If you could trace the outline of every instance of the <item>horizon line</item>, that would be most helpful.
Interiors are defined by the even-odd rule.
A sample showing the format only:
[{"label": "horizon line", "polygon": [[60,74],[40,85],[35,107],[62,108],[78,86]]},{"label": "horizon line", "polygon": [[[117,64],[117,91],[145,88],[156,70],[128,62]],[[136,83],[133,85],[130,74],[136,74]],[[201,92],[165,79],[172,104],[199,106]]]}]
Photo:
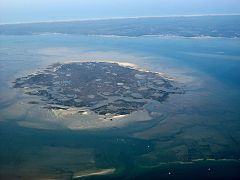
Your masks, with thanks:
[{"label": "horizon line", "polygon": [[139,16],[119,17],[101,18],[92,18],[74,19],[69,19],[63,20],[65,19],[59,20],[52,20],[34,21],[19,22],[9,23],[1,23],[0,21],[0,25],[10,25],[27,24],[43,23],[47,23],[64,22],[73,22],[77,21],[81,22],[88,21],[95,21],[108,20],[112,20],[129,19],[133,19],[150,18],[158,18],[183,17],[196,17],[213,16],[240,16],[240,13],[229,13],[225,14],[197,14],[175,15],[171,15],[153,16]]}]

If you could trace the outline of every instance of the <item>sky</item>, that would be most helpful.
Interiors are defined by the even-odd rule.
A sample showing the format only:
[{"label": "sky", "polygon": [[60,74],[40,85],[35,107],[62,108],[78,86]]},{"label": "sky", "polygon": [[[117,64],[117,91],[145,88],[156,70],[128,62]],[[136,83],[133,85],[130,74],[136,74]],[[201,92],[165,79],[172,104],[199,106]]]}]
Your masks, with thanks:
[{"label": "sky", "polygon": [[0,24],[9,23],[31,22],[48,21],[74,20],[79,19],[93,19],[110,18],[127,17],[150,16],[159,16],[182,15],[205,14],[240,14],[240,0],[0,0]]}]

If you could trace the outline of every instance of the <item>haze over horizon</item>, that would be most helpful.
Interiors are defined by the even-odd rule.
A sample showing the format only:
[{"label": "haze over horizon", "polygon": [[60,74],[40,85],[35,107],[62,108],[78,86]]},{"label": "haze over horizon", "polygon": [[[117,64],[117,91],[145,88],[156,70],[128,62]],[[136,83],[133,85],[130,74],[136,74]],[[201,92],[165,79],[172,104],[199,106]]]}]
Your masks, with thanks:
[{"label": "haze over horizon", "polygon": [[115,0],[114,2],[111,0],[84,0],[80,1],[74,0],[51,0],[45,1],[37,0],[33,1],[27,0],[23,0],[19,1],[15,0],[0,0],[0,24],[11,23],[29,22],[50,21],[57,21],[74,20],[111,18],[128,17],[157,16],[187,15],[206,14],[240,14],[240,1],[236,0],[187,0],[173,0],[170,2],[166,0],[153,0],[145,1],[133,0],[129,1],[125,0]]}]

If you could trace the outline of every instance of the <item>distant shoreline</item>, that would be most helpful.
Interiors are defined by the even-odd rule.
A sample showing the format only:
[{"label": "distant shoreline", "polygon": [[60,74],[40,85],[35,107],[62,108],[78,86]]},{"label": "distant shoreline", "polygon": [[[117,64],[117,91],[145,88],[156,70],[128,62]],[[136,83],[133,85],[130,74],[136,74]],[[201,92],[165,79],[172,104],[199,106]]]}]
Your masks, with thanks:
[{"label": "distant shoreline", "polygon": [[120,17],[102,18],[93,18],[79,19],[75,19],[57,20],[50,20],[36,21],[22,22],[4,23],[0,23],[0,26],[7,25],[13,25],[30,24],[47,23],[59,23],[64,22],[62,23],[69,22],[81,22],[96,21],[113,20],[131,19],[137,19],[154,18],[170,18],[174,17],[178,18],[185,17],[200,17],[217,16],[240,16],[240,13],[231,13],[227,14],[201,14],[177,15],[153,16],[138,16],[124,17]]}]

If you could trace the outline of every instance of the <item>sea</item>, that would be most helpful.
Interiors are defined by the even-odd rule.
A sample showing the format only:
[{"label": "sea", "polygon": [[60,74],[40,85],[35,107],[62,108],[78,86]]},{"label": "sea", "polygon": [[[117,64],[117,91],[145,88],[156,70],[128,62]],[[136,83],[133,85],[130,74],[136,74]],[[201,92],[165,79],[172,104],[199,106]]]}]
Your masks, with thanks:
[{"label": "sea", "polygon": [[[240,179],[240,54],[240,38],[202,36],[193,37],[154,35],[132,37],[128,36],[102,35],[86,35],[50,33],[31,35],[0,35],[0,179]],[[16,78],[21,77],[45,68],[54,63],[78,61],[76,62],[93,61],[128,62],[148,71],[159,72],[166,77],[181,84],[185,91],[184,94],[170,96],[159,108],[164,115],[161,119],[157,119],[147,122],[138,122],[117,128],[81,130],[72,130],[59,125],[57,121],[50,124],[46,122],[44,114],[35,117],[23,102],[25,97],[21,90],[13,88],[13,83]],[[110,173],[100,173],[110,169]],[[41,124],[35,122],[41,120]]]}]

